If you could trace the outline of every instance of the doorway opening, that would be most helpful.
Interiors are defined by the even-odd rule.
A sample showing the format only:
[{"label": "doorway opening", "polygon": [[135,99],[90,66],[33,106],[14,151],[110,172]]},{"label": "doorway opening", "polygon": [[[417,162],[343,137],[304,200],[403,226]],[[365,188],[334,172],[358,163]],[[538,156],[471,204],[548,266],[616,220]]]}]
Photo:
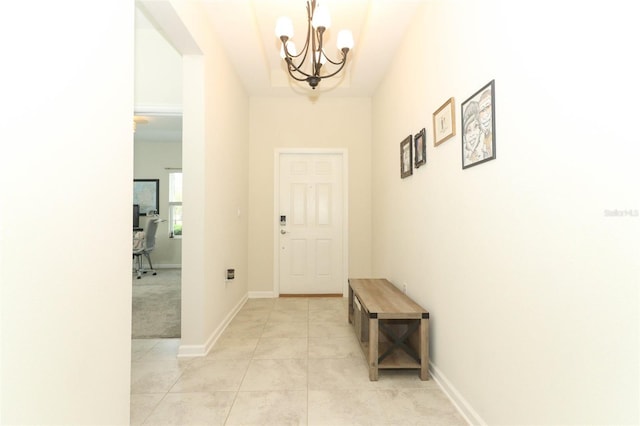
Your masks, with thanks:
[{"label": "doorway opening", "polygon": [[134,180],[156,182],[157,190],[152,194],[155,216],[143,211],[139,219],[139,231],[145,232],[155,228],[148,226],[151,221],[158,222],[153,249],[149,254],[150,259],[143,259],[145,266],[152,267],[156,274],[141,274],[140,280],[135,273],[132,278],[132,339],[180,339],[182,332],[182,239],[175,236],[175,219],[176,205],[172,183],[172,175],[182,171],[183,133],[182,56],[153,22],[139,4],[135,11],[135,26],[134,137]]}]

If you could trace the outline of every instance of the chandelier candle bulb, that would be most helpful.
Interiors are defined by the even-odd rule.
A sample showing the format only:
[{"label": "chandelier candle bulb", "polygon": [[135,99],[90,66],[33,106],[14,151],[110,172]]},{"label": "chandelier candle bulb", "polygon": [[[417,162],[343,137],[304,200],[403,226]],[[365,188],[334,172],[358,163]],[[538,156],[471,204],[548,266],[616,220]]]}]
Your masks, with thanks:
[{"label": "chandelier candle bulb", "polygon": [[297,56],[297,52],[296,47],[294,42],[290,41],[289,40],[286,44],[286,52],[285,51],[285,44],[281,44],[280,54],[281,58],[286,60],[287,55],[287,51],[289,55],[293,57]]},{"label": "chandelier candle bulb", "polygon": [[313,14],[312,25],[316,30],[319,28],[329,29],[331,25],[331,19],[327,8],[320,3],[318,3]]},{"label": "chandelier candle bulb", "polygon": [[293,37],[294,33],[293,29],[293,25],[291,19],[285,16],[278,18],[276,25],[276,31],[275,29],[276,36],[280,38],[285,37],[289,39]]},{"label": "chandelier candle bulb", "polygon": [[341,30],[338,34],[337,42],[337,46],[339,50],[346,49],[348,50],[353,48],[354,44],[353,36],[350,30]]}]

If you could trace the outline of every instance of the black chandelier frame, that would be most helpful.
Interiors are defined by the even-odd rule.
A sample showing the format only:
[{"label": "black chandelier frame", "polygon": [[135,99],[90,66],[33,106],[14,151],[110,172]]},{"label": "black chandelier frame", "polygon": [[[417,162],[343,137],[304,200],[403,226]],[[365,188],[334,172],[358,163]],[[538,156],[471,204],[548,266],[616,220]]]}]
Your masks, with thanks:
[{"label": "black chandelier frame", "polygon": [[[285,35],[280,36],[283,48],[284,56],[289,74],[295,80],[308,83],[311,88],[315,90],[321,80],[335,76],[346,66],[347,58],[350,49],[346,47],[341,48],[342,55],[342,59],[338,61],[331,60],[325,53],[323,47],[323,40],[326,29],[323,25],[314,29],[312,23],[316,7],[316,0],[307,0],[306,4],[307,14],[307,34],[305,44],[302,50],[297,54],[292,54],[287,47],[289,37]],[[336,70],[328,74],[320,75],[323,69],[322,57],[328,62],[338,67]],[[307,59],[307,55],[311,57],[311,73],[306,72],[302,69]],[[300,59],[299,63],[296,59]]]}]

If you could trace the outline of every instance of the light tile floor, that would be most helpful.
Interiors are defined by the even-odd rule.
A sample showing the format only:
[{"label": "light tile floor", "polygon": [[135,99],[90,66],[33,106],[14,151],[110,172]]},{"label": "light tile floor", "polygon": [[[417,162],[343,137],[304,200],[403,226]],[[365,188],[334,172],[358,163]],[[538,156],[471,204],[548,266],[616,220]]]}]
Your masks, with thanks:
[{"label": "light tile floor", "polygon": [[461,425],[467,424],[433,380],[420,382],[417,371],[380,370],[378,382],[369,382],[367,365],[352,328],[347,321],[346,299],[341,298],[281,298],[248,300],[206,357],[191,359],[176,358],[180,339],[143,339],[132,342],[131,425]]}]

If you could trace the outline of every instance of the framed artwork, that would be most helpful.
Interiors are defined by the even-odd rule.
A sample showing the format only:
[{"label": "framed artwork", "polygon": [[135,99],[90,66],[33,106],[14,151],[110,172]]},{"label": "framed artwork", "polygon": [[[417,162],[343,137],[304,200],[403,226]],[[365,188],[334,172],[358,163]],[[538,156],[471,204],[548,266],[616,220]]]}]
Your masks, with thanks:
[{"label": "framed artwork", "polygon": [[433,123],[434,145],[435,147],[454,136],[456,134],[455,113],[455,99],[452,97],[444,103],[440,108],[433,113]]},{"label": "framed artwork", "polygon": [[495,106],[495,80],[492,80],[466,100],[461,106],[462,122],[462,167],[463,169],[489,161],[496,158]]},{"label": "framed artwork", "polygon": [[139,211],[140,215],[149,215],[151,211],[159,215],[159,179],[134,179],[133,190],[133,204],[139,204]]},{"label": "framed artwork", "polygon": [[413,174],[412,153],[412,135],[408,135],[400,144],[400,160],[401,174],[401,178],[405,178]]},{"label": "framed artwork", "polygon": [[421,131],[414,136],[414,162],[415,168],[419,168],[422,165],[426,164],[426,141],[425,137],[426,135],[426,131],[424,127]]}]

